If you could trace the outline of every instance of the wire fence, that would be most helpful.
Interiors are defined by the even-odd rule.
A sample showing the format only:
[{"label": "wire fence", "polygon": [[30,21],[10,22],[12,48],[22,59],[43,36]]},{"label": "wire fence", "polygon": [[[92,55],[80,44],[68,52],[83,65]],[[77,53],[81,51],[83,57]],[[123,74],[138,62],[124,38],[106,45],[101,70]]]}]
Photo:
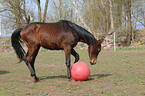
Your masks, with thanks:
[{"label": "wire fence", "polygon": [[[10,37],[0,37],[0,53],[3,52],[14,52],[13,47],[12,49]],[[138,50],[145,50],[145,45],[141,45],[136,43],[134,43],[129,46],[124,47],[120,46],[121,47],[117,46],[116,47],[116,51],[128,51],[135,50],[133,51]],[[82,50],[84,49],[87,50],[88,46],[87,44],[82,43],[78,43],[77,47],[75,48]],[[112,46],[111,46],[107,48],[106,48],[102,46],[102,50],[105,51],[114,51],[114,47]],[[26,45],[23,45],[24,49],[27,50],[27,49]]]},{"label": "wire fence", "polygon": [[[135,45],[131,45],[129,46],[121,47],[123,46],[119,47],[117,45],[115,51],[130,51],[141,50],[145,50],[145,45],[139,45],[133,46]],[[111,48],[106,48],[102,50],[104,51],[114,51],[114,48],[112,46]]]}]

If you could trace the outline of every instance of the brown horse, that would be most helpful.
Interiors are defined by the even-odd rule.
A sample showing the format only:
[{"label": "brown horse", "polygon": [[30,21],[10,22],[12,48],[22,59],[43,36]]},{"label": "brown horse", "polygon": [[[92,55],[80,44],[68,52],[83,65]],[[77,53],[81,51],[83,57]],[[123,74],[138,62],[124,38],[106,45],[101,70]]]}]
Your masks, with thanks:
[{"label": "brown horse", "polygon": [[[73,55],[75,58],[75,62],[79,61],[79,56],[77,52],[73,49],[77,44],[79,42],[83,42],[88,44],[88,51],[90,59],[90,62],[92,65],[96,63],[97,61],[97,57],[99,53],[101,50],[101,44],[103,41],[103,39],[97,41],[93,35],[83,28],[69,21],[65,20],[60,20],[59,22],[53,23],[49,23],[35,22],[28,25],[24,28],[20,28],[15,30],[11,37],[11,39],[12,45],[20,61],[24,61],[28,67],[31,73],[31,75],[36,82],[40,81],[39,80],[36,75],[34,66],[34,62],[38,52],[41,46],[47,49],[54,50],[64,50],[65,54],[67,70],[67,76],[69,80],[71,78],[70,67],[71,66],[70,61],[70,55]],[[21,43],[21,37],[23,41],[24,41],[28,48],[28,50],[26,54],[25,52],[20,43]]]}]

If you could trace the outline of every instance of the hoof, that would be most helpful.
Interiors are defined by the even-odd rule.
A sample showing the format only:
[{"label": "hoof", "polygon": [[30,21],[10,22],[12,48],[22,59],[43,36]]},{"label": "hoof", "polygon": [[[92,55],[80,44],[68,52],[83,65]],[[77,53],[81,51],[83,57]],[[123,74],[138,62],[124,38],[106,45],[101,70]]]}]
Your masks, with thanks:
[{"label": "hoof", "polygon": [[69,79],[73,78],[69,75],[69,76],[66,77]]},{"label": "hoof", "polygon": [[67,79],[72,82],[76,82],[74,78],[73,80],[72,76],[70,79]]},{"label": "hoof", "polygon": [[35,79],[34,83],[35,82],[40,82],[39,78]]},{"label": "hoof", "polygon": [[40,82],[39,78],[38,78],[34,76],[35,77],[32,77],[33,82],[36,82],[34,83],[39,82]]}]

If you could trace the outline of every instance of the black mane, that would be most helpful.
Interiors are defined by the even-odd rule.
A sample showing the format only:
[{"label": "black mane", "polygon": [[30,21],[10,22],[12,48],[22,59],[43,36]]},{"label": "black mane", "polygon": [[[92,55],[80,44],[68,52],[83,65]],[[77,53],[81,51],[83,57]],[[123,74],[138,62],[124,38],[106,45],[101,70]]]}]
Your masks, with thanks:
[{"label": "black mane", "polygon": [[67,26],[70,25],[68,26],[72,28],[70,29],[73,29],[79,36],[83,41],[84,42],[88,44],[94,45],[95,43],[96,45],[97,40],[95,38],[90,32],[78,25],[70,21],[66,20],[60,20],[60,22],[64,23],[66,27]]}]

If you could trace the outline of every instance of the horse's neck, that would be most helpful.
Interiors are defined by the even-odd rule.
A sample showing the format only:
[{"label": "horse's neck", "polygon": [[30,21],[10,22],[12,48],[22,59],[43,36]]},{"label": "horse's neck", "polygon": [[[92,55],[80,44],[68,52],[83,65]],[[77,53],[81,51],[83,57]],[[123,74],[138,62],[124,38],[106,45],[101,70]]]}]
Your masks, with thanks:
[{"label": "horse's neck", "polygon": [[97,42],[97,40],[92,36],[83,36],[81,40],[83,42],[87,44],[89,45],[87,46],[95,46]]}]

